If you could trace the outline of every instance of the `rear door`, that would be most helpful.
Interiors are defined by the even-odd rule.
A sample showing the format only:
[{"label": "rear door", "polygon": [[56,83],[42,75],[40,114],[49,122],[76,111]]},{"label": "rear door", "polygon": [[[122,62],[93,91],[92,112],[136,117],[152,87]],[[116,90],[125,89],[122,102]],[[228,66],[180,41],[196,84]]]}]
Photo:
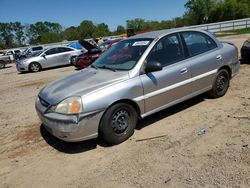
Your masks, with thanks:
[{"label": "rear door", "polygon": [[44,53],[45,56],[43,56],[41,64],[43,65],[41,66],[45,68],[47,67],[51,67],[58,66],[58,57],[59,53],[58,48],[53,48],[49,49],[46,51]]},{"label": "rear door", "polygon": [[192,80],[193,80],[192,87],[192,92],[197,94],[202,93],[210,89],[211,89],[213,82],[215,76],[217,72],[217,69],[221,63],[223,58],[221,52],[218,47],[214,40],[209,36],[201,32],[195,31],[190,31],[186,32],[182,32],[181,34],[183,41],[185,47],[187,51],[188,60],[190,61]]},{"label": "rear door", "polygon": [[71,55],[74,50],[70,48],[64,47],[59,47],[58,49],[59,53],[58,60],[58,65],[65,65],[70,64],[70,61]]},{"label": "rear door", "polygon": [[146,60],[147,62],[154,61],[160,62],[164,68],[160,71],[153,72],[151,73],[143,74],[140,76],[142,84],[144,89],[145,109],[146,115],[148,115],[162,109],[175,103],[179,100],[181,100],[191,92],[191,87],[190,78],[191,80],[190,66],[188,61],[185,61],[184,56],[183,49],[179,35],[180,34],[171,34],[159,40],[153,48],[149,54]]}]

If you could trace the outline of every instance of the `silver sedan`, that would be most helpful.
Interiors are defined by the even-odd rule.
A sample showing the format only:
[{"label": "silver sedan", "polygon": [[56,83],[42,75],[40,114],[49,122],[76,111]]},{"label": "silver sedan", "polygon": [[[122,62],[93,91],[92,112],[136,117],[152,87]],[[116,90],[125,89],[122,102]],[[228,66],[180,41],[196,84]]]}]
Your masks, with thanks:
[{"label": "silver sedan", "polygon": [[46,50],[40,53],[35,56],[25,59],[21,60],[16,63],[16,67],[19,72],[23,72],[28,71],[33,72],[37,72],[45,68],[55,67],[58,66],[67,65],[71,63],[72,58],[73,58],[81,54],[81,50],[77,50],[73,48],[69,47],[54,47]]},{"label": "silver sedan", "polygon": [[118,43],[102,55],[88,68],[49,84],[40,91],[36,103],[36,110],[45,128],[52,134],[60,139],[72,142],[85,140],[101,136],[108,144],[117,144],[122,142],[129,138],[133,133],[138,120],[161,110],[206,92],[215,98],[225,95],[229,87],[230,79],[234,77],[239,71],[240,64],[238,60],[238,49],[232,44],[219,42],[213,35],[205,31],[199,30],[176,29],[174,30],[156,31],[134,36]]}]

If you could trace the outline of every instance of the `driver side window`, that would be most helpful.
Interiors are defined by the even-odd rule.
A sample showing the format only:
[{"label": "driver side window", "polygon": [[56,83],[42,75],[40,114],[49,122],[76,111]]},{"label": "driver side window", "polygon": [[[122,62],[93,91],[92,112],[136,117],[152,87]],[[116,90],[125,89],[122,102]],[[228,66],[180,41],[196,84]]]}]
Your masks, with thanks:
[{"label": "driver side window", "polygon": [[179,40],[176,34],[172,35],[170,35],[163,38],[154,46],[147,58],[147,62],[152,61],[160,62],[163,67],[166,66],[170,65],[178,61],[183,60],[184,56]]}]

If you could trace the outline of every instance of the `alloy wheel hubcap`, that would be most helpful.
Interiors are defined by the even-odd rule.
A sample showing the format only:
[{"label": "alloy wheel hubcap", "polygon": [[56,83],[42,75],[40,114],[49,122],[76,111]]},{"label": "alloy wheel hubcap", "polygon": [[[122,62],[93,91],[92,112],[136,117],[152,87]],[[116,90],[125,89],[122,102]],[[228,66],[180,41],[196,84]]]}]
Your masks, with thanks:
[{"label": "alloy wheel hubcap", "polygon": [[33,71],[35,72],[39,70],[39,66],[35,64],[34,63],[31,67],[32,71]]},{"label": "alloy wheel hubcap", "polygon": [[122,110],[117,111],[114,115],[112,119],[112,127],[114,132],[118,134],[124,133],[126,130],[129,124],[129,114],[127,110],[123,109],[120,109]]}]

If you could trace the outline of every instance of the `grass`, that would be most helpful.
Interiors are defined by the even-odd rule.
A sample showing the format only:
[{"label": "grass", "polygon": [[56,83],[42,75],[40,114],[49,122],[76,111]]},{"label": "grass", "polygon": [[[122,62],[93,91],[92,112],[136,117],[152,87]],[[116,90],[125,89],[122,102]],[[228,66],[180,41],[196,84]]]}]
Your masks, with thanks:
[{"label": "grass", "polygon": [[250,28],[246,28],[242,29],[232,30],[220,32],[215,33],[216,36],[219,37],[228,36],[235,35],[246,34],[250,34]]}]

